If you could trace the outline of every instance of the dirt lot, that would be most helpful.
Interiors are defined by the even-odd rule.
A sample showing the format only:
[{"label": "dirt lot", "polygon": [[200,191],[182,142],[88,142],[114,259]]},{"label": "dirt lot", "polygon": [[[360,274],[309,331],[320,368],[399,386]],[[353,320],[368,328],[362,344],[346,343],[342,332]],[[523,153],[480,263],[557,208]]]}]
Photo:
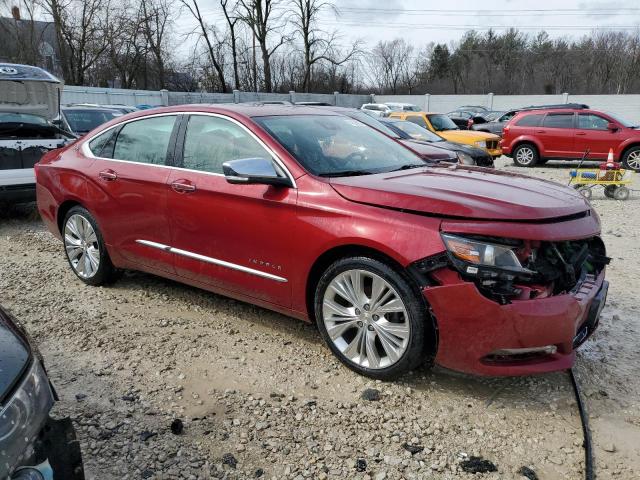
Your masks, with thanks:
[{"label": "dirt lot", "polygon": [[[24,322],[41,347],[50,374],[61,397],[54,414],[71,416],[79,433],[88,479],[180,478],[363,478],[380,479],[457,478],[526,479],[518,471],[525,465],[541,479],[583,479],[582,429],[568,376],[564,373],[525,378],[501,379],[474,378],[443,371],[418,371],[392,384],[363,379],[340,365],[325,347],[314,328],[278,314],[148,275],[131,272],[110,288],[89,288],[76,279],[65,261],[60,243],[44,230],[31,206],[0,212],[0,301]],[[637,292],[640,285],[640,246],[638,239],[640,192],[624,203],[606,199],[599,190],[592,201],[602,220],[604,238],[613,261],[609,271],[610,293],[599,331],[581,350],[575,370],[587,400],[593,434],[598,479],[640,479],[640,351],[638,347]],[[474,475],[462,471],[460,461],[475,454],[495,463],[498,472]],[[552,163],[546,168],[531,170],[531,174],[566,182],[568,166]],[[379,402],[360,399],[367,387],[381,391]],[[184,431],[176,436],[170,427],[174,418],[183,421]],[[499,167],[518,171],[509,160],[499,160]],[[405,445],[424,447],[412,455]]]}]

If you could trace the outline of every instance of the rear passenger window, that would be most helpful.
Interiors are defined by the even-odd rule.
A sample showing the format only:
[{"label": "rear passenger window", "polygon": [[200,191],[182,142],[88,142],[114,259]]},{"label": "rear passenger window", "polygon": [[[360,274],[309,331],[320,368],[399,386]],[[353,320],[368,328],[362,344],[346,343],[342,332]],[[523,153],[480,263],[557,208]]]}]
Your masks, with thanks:
[{"label": "rear passenger window", "polygon": [[530,115],[527,115],[518,120],[515,125],[518,126],[539,126],[544,115],[542,114],[534,114]]},{"label": "rear passenger window", "polygon": [[114,142],[113,143],[114,134],[117,128],[112,128],[106,132],[101,134],[97,136],[89,142],[89,150],[92,152],[94,156],[102,158],[112,158]]},{"label": "rear passenger window", "polygon": [[407,116],[406,119],[408,121],[426,129],[427,127],[428,129],[426,122],[423,117],[419,116]]},{"label": "rear passenger window", "polygon": [[243,128],[228,120],[218,117],[203,115],[192,115],[189,120],[186,132],[183,154],[183,168],[213,173],[223,174],[222,164],[228,161],[247,158],[261,158],[268,159],[272,158],[268,151]]},{"label": "rear passenger window", "polygon": [[547,114],[543,122],[543,127],[554,128],[573,128],[573,113],[569,114]]},{"label": "rear passenger window", "polygon": [[155,117],[147,118],[130,122],[124,125],[117,136],[113,156],[114,159],[130,161],[140,163],[159,165],[165,165],[167,153],[176,116],[161,116]]}]

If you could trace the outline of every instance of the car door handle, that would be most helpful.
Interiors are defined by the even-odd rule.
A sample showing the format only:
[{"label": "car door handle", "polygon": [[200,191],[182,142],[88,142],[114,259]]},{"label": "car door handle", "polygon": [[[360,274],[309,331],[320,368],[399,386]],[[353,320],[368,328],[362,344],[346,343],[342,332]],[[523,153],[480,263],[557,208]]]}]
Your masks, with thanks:
[{"label": "car door handle", "polygon": [[583,136],[587,134],[584,132],[576,132],[577,137],[578,136]]},{"label": "car door handle", "polygon": [[118,177],[116,172],[110,169],[108,169],[102,171],[98,174],[100,178],[106,181],[113,181],[117,179]]},{"label": "car door handle", "polygon": [[186,181],[179,180],[179,181],[172,182],[171,185],[172,189],[178,193],[190,193],[196,191],[196,186],[190,183],[186,183]]}]

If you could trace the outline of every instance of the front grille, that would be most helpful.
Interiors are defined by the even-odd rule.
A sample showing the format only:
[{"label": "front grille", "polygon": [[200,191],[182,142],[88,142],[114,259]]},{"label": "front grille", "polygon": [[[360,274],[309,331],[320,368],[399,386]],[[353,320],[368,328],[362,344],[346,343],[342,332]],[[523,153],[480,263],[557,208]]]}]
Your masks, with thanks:
[{"label": "front grille", "polygon": [[498,140],[489,140],[486,142],[487,148],[487,149],[492,150],[494,150],[498,148],[499,142]]}]

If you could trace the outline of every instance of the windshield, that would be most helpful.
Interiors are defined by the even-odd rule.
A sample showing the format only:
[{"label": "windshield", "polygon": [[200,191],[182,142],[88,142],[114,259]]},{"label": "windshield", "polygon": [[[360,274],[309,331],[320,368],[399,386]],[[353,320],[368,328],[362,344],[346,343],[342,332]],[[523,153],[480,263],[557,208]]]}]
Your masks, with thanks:
[{"label": "windshield", "polygon": [[354,119],[343,116],[303,115],[291,115],[289,116],[278,116],[258,117],[253,119],[259,124],[273,137],[307,170],[316,175],[328,177],[351,176],[385,172],[408,168],[425,166],[424,162],[409,150],[372,128]]},{"label": "windshield", "polygon": [[455,123],[451,119],[445,115],[441,114],[434,114],[432,115],[428,115],[428,118],[435,131],[457,130],[459,129]]},{"label": "windshield", "polygon": [[368,114],[356,110],[354,111],[350,111],[343,113],[347,116],[355,119],[393,138],[400,138],[400,135],[384,124],[380,121]]},{"label": "windshield", "polygon": [[605,113],[613,119],[622,125],[627,128],[633,128],[637,125],[616,115],[606,111],[603,113]]},{"label": "windshield", "polygon": [[117,117],[123,115],[118,112],[114,112],[105,110],[63,110],[65,118],[73,132],[86,133],[103,124]]},{"label": "windshield", "polygon": [[401,130],[412,138],[418,140],[430,142],[438,142],[445,141],[443,138],[432,132],[413,123],[406,121],[401,121],[397,122],[393,122],[393,126],[394,126]]},{"label": "windshield", "polygon": [[44,118],[37,115],[18,113],[0,113],[0,124],[9,123],[13,124],[18,123],[26,123],[41,126],[50,126],[49,122]]}]

